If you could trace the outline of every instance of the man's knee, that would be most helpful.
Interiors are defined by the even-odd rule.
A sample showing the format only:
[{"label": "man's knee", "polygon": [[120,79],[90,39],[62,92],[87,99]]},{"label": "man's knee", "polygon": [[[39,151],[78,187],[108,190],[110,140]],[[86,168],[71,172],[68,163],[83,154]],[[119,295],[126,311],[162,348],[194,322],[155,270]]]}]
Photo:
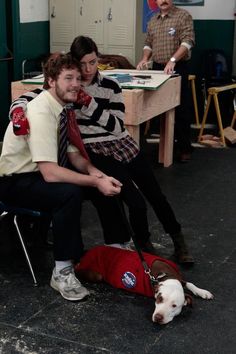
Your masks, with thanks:
[{"label": "man's knee", "polygon": [[[55,205],[55,204],[59,206],[62,205],[69,204],[73,207],[80,207],[81,204],[83,200],[83,190],[81,187],[74,184],[66,183],[53,183],[51,187],[51,203]],[[49,198],[49,206],[50,204],[50,196]]]}]

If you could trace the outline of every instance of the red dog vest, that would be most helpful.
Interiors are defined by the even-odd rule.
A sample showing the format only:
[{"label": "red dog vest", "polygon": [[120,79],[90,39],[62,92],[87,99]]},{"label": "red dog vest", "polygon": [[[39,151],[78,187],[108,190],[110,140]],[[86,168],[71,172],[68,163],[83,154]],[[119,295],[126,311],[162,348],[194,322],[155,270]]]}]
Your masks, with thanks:
[{"label": "red dog vest", "polygon": [[[139,257],[138,253],[134,251],[125,250],[113,247],[105,246],[98,246],[89,250],[81,259],[80,264],[76,266],[76,270],[91,270],[100,273],[103,277],[104,281],[117,288],[123,289],[150,297],[153,297],[153,291],[150,282],[149,276],[145,273]],[[179,272],[177,265],[171,261],[157,256],[151,255],[147,253],[143,253],[144,258],[149,268],[151,269],[152,263],[156,260],[164,262],[171,266],[178,274]]]}]

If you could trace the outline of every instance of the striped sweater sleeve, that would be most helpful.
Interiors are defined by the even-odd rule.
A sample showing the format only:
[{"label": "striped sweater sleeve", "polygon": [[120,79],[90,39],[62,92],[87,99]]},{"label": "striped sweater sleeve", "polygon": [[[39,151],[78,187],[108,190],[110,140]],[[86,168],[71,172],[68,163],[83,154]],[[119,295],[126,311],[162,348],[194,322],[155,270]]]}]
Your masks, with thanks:
[{"label": "striped sweater sleeve", "polygon": [[113,79],[106,77],[104,77],[100,83],[99,87],[92,85],[85,88],[87,93],[93,97],[88,107],[82,106],[76,116],[79,118],[79,124],[83,126],[92,125],[98,129],[99,126],[109,133],[113,135],[118,135],[125,131],[124,122],[125,107],[123,102],[123,98],[121,89],[118,83]]},{"label": "striped sweater sleeve", "polygon": [[14,101],[12,103],[10,107],[9,113],[9,117],[10,121],[12,117],[12,114],[15,108],[19,108],[20,106],[25,112],[28,103],[36,97],[37,97],[37,95],[43,91],[43,89],[37,88],[37,89],[30,91],[26,93],[25,93],[18,98]]}]

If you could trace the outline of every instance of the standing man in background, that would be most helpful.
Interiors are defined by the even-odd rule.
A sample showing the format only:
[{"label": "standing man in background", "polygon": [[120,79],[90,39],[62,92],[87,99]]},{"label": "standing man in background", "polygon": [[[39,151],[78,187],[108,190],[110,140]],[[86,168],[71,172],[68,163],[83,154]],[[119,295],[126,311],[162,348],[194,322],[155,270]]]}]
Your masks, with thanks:
[{"label": "standing man in background", "polygon": [[176,108],[175,131],[175,139],[177,140],[176,151],[178,158],[181,162],[187,162],[191,157],[192,150],[190,136],[190,121],[191,112],[189,108],[188,67],[189,60],[191,56],[191,48],[194,46],[195,40],[192,17],[187,11],[174,6],[173,0],[155,0],[160,11],[152,17],[148,24],[147,30],[147,34],[143,51],[143,58],[138,64],[136,69],[142,69],[152,56],[154,70],[163,70],[167,74],[178,73],[181,77],[181,104]]}]

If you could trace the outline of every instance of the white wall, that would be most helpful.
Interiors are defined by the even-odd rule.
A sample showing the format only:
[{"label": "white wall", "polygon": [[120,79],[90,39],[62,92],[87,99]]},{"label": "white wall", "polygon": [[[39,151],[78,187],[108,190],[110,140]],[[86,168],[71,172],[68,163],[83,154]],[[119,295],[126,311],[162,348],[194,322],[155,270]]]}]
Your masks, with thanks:
[{"label": "white wall", "polygon": [[[191,13],[194,19],[213,19],[215,20],[220,19],[225,20],[230,19],[234,19],[234,14],[236,10],[236,0],[205,0],[204,6],[187,6],[181,7],[187,10]],[[20,22],[26,22],[45,21],[49,20],[48,8],[48,4],[49,0],[19,0],[20,8]],[[66,0],[65,5],[66,7]]]},{"label": "white wall", "polygon": [[[236,1],[234,0],[205,0],[204,5],[205,6],[185,6],[181,8],[185,9],[189,12],[190,12],[193,17],[193,19],[208,20],[230,20],[234,19],[234,15],[236,6]],[[182,6],[177,6],[180,7]]]},{"label": "white wall", "polygon": [[[48,4],[48,0],[19,0],[20,16],[20,23],[35,22],[44,21],[48,21],[49,19],[49,15],[48,10],[49,6]],[[66,5],[66,0],[65,2],[65,7]]]}]

